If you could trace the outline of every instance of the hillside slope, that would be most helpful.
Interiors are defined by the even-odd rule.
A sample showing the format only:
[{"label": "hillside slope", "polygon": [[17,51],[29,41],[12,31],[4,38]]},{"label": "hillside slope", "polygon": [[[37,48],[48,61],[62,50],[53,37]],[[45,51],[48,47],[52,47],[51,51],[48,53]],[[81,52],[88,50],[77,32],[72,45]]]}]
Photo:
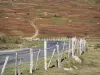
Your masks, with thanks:
[{"label": "hillside slope", "polygon": [[38,37],[42,37],[57,36],[68,36],[91,37],[100,37],[100,1],[98,0],[21,0],[11,1],[5,0],[1,0],[0,5],[0,35],[4,35],[17,36],[15,35],[22,36],[33,36],[31,35],[35,34],[35,28],[34,28],[31,26],[29,21],[31,21],[35,19],[36,17],[41,18],[43,18],[35,21],[35,25],[38,27],[39,31]]}]

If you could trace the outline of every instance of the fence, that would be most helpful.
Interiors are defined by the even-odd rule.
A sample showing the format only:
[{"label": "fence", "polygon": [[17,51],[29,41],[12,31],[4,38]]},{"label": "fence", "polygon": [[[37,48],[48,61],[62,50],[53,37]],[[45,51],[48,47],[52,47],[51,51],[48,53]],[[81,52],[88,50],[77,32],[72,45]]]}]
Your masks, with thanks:
[{"label": "fence", "polygon": [[[26,63],[30,64],[28,65],[29,73],[31,73],[32,75],[33,71],[34,71],[38,69],[39,63],[40,61],[39,60],[43,59],[44,56],[44,70],[48,70],[49,66],[50,67],[54,57],[55,57],[56,60],[53,61],[55,61],[58,68],[61,68],[61,59],[63,58],[63,54],[66,53],[68,54],[64,55],[68,57],[68,58],[72,57],[73,58],[76,56],[80,55],[84,52],[86,51],[86,40],[84,39],[78,39],[75,37],[71,38],[63,39],[51,39],[53,40],[47,39],[41,39],[43,40],[38,39],[38,41],[44,42],[44,47],[34,48],[30,48],[14,51],[0,52],[0,65],[1,75],[8,75],[10,71],[10,75],[16,74],[14,75],[20,75],[21,73],[21,65],[25,64]],[[7,72],[5,68],[7,67],[6,66],[13,66],[12,69],[7,69]]]}]

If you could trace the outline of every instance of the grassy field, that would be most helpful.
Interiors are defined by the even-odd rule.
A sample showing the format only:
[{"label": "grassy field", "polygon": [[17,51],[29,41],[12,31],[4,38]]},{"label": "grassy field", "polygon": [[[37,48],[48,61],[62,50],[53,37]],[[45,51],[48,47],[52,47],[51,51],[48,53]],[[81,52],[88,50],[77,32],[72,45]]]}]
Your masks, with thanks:
[{"label": "grassy field", "polygon": [[[55,64],[56,64],[54,60],[53,63],[50,65],[54,65],[56,66],[52,68],[48,68],[48,71],[44,71],[43,64],[43,60],[42,58],[39,62],[39,65],[38,70],[34,71],[33,74],[29,74],[29,64],[25,63],[26,64],[21,65],[21,69],[22,75],[100,75],[100,41],[99,39],[97,40],[88,40],[87,43],[88,41],[87,47],[88,51],[84,54],[81,56],[80,57],[81,61],[82,59],[82,63],[80,64],[73,60],[72,58],[68,60],[69,59],[65,59],[62,63],[63,65],[61,66],[63,67],[58,69]],[[4,75],[13,75],[14,71],[14,68],[7,68]],[[64,67],[69,68],[67,67],[71,67],[74,69],[71,71],[64,71]],[[77,68],[76,70],[73,66],[76,66]]]}]

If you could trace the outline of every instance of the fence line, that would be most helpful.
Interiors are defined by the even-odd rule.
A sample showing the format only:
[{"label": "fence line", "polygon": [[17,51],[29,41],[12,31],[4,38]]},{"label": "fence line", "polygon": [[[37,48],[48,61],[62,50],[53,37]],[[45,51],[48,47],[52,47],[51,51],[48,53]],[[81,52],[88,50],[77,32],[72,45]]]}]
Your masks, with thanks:
[{"label": "fence line", "polygon": [[55,54],[56,49],[54,49],[50,60],[49,59],[48,67],[49,67],[53,57],[54,57],[54,52]]},{"label": "fence line", "polygon": [[34,69],[36,70],[38,66],[38,62],[40,53],[41,50],[39,49],[37,56],[36,64],[36,68]]},{"label": "fence line", "polygon": [[[69,59],[71,52],[72,54],[72,59],[75,55],[75,51],[77,51],[77,55],[78,55],[78,51],[79,51],[81,56],[82,52],[85,52],[86,50],[86,40],[84,39],[78,39],[76,37],[70,38],[68,40],[68,45],[65,40],[59,40],[63,42],[59,43],[61,42],[57,42],[57,44],[52,46],[48,48],[47,47],[47,41],[49,40],[44,40],[44,49],[42,50],[43,49],[38,49],[38,51],[34,52],[32,48],[30,48],[29,53],[26,53],[30,55],[30,66],[29,73],[31,73],[32,75],[33,70],[37,70],[38,67],[39,57],[42,51],[44,52],[44,68],[46,72],[47,70],[47,68],[51,66],[50,65],[54,56],[56,51],[57,51],[57,64],[58,68],[61,68],[61,59],[64,53],[67,52],[68,53],[68,57]],[[16,52],[15,67],[15,75],[20,75],[20,70],[21,62],[18,64],[18,53]],[[51,57],[49,61],[49,63],[47,63],[47,54],[48,56],[47,52],[49,52],[52,51],[52,53]],[[36,65],[34,69],[34,66],[33,63],[34,65],[33,61],[34,63],[33,58],[34,53],[37,53],[36,60]],[[20,52],[19,50],[18,52]],[[21,61],[21,59],[19,60]]]},{"label": "fence line", "polygon": [[15,63],[15,75],[18,75],[18,54],[16,52]]},{"label": "fence line", "polygon": [[47,41],[44,41],[44,67],[46,71],[47,69]]},{"label": "fence line", "polygon": [[30,72],[32,75],[33,67],[33,50],[34,49],[30,48]]},{"label": "fence line", "polygon": [[4,63],[1,73],[1,75],[3,75],[4,71],[6,67],[7,61],[8,63],[9,56],[7,56]]},{"label": "fence line", "polygon": [[57,47],[58,58],[57,62],[58,60],[58,68],[62,67],[60,65],[60,60],[59,49],[59,45],[58,44],[56,45]]}]

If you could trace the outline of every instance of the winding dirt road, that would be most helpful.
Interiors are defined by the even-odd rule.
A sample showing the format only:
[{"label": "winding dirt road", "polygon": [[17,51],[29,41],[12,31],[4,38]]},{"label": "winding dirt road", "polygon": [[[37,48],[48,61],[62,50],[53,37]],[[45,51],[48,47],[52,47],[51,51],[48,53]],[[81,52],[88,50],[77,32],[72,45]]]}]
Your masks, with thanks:
[{"label": "winding dirt road", "polygon": [[38,36],[39,32],[39,30],[37,26],[33,23],[33,22],[32,20],[30,24],[33,26],[34,30],[35,28],[35,34],[31,35],[33,36],[29,38],[34,38]]},{"label": "winding dirt road", "polygon": [[31,40],[37,37],[39,33],[39,30],[37,26],[35,25],[35,21],[39,19],[42,19],[40,18],[35,18],[34,20],[30,21],[29,21],[31,26],[35,29],[35,33],[30,37],[26,37],[23,39]]}]

